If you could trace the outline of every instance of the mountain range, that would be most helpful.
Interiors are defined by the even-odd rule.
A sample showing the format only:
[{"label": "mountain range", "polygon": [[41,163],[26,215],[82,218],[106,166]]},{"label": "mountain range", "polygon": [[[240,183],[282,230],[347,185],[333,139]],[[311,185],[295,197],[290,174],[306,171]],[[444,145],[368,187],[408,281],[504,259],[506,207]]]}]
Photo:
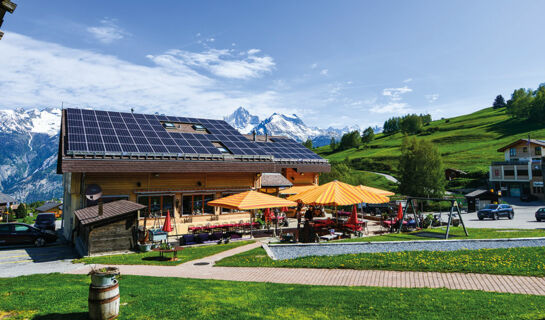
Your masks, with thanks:
[{"label": "mountain range", "polygon": [[[2,146],[0,154],[0,192],[8,194],[20,201],[30,202],[62,197],[62,181],[61,176],[56,174],[56,168],[61,109],[57,108],[33,109],[0,110],[0,145]],[[247,134],[255,131],[259,134],[280,135],[288,136],[297,141],[301,142],[311,139],[314,146],[329,145],[332,136],[337,140],[346,132],[356,130],[361,131],[360,127],[348,127],[341,129],[332,128],[322,129],[308,126],[295,114],[289,115],[274,113],[268,118],[261,120],[242,107],[240,107],[223,119],[242,133]]]}]

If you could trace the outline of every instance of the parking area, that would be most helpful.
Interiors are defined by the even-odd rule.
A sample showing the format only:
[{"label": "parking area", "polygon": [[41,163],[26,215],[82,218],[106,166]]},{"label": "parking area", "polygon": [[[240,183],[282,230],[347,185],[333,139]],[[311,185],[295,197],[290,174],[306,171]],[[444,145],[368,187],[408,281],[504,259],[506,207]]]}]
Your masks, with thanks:
[{"label": "parking area", "polygon": [[537,222],[535,218],[535,213],[540,207],[545,207],[544,203],[540,201],[528,202],[521,202],[520,200],[512,198],[504,198],[503,200],[510,204],[513,208],[515,213],[513,220],[509,220],[508,218],[501,218],[498,220],[487,219],[480,221],[477,216],[477,212],[462,215],[467,227],[476,228],[513,228],[534,229],[538,228],[545,229],[545,222]]},{"label": "parking area", "polygon": [[56,244],[38,248],[29,246],[25,247],[0,249],[0,277],[15,277],[17,276],[41,273],[64,272],[75,269],[77,266],[70,261],[77,256],[71,247],[61,244]]}]

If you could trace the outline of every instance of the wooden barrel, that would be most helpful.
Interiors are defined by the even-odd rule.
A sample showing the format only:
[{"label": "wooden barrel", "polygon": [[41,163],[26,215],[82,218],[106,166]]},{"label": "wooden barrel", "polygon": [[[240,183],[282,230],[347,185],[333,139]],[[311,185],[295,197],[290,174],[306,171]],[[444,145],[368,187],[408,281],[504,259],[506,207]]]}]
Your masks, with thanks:
[{"label": "wooden barrel", "polygon": [[118,316],[120,303],[119,285],[116,279],[112,285],[103,287],[97,287],[90,285],[88,302],[89,314],[89,318],[92,320],[105,320],[114,319]]}]

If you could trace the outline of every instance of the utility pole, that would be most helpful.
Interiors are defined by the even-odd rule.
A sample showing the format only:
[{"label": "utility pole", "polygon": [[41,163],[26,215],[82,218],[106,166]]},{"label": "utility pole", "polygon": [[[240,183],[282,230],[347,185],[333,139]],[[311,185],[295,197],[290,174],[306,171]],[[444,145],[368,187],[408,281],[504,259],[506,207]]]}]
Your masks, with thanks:
[{"label": "utility pole", "polygon": [[[17,6],[17,5],[9,0],[0,0],[0,27],[2,26],[4,17],[6,12],[13,13]],[[0,40],[1,40],[4,34],[1,30],[0,33]]]}]

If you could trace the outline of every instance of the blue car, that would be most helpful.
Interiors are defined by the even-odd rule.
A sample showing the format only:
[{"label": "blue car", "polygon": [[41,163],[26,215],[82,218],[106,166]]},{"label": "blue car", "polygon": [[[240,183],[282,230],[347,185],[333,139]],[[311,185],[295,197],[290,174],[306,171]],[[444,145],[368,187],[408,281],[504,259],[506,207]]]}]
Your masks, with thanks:
[{"label": "blue car", "polygon": [[497,221],[500,217],[506,217],[509,219],[513,219],[514,215],[514,210],[510,205],[504,204],[488,204],[485,208],[478,211],[477,215],[479,220],[483,220],[485,218],[490,218]]}]

